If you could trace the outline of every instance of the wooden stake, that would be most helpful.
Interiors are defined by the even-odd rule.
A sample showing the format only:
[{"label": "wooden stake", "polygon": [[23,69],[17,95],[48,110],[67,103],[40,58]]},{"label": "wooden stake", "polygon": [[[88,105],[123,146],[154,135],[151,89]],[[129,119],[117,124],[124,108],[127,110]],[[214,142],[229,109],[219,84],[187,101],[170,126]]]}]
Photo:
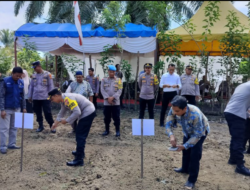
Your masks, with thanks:
[{"label": "wooden stake", "polygon": [[134,107],[136,111],[137,109],[137,82],[139,67],[139,50],[137,53],[137,67],[136,71],[135,84],[135,107]]},{"label": "wooden stake", "polygon": [[143,178],[143,119],[141,119],[141,178]]},{"label": "wooden stake", "polygon": [[21,115],[23,115],[22,118],[22,132],[21,147],[21,159],[20,168],[20,172],[22,172],[23,158],[23,146],[24,132],[24,113]]}]

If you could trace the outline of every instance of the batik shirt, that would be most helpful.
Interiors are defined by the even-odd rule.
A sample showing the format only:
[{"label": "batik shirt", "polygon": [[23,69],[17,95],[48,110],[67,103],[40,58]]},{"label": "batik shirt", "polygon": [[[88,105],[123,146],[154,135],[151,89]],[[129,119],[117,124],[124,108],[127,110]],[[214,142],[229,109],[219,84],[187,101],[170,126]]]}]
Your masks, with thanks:
[{"label": "batik shirt", "polygon": [[191,105],[188,104],[187,107],[186,113],[182,116],[177,116],[173,114],[172,107],[170,110],[167,117],[166,129],[166,133],[169,137],[174,134],[173,133],[171,129],[171,127],[182,127],[183,133],[185,137],[189,138],[189,139],[183,146],[187,149],[192,147],[199,141],[202,136],[206,136],[206,130],[208,134],[210,131],[208,120],[204,114],[202,113],[198,107]]}]

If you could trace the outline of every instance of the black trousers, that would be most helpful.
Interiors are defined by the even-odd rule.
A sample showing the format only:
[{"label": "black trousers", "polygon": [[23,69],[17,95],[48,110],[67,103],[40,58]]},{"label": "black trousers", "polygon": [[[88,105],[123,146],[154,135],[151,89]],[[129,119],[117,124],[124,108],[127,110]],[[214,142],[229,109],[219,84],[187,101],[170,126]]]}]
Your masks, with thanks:
[{"label": "black trousers", "polygon": [[[26,107],[27,113],[33,113],[32,103],[30,103],[26,98]],[[23,112],[23,107],[21,103],[21,112]]]},{"label": "black trousers", "polygon": [[229,127],[229,131],[231,136],[230,149],[230,160],[237,163],[237,165],[245,164],[244,163],[244,157],[243,153],[244,149],[244,137],[246,120],[235,115],[227,112],[224,112],[225,117],[227,121]]},{"label": "black trousers", "polygon": [[173,98],[177,95],[177,92],[175,91],[171,92],[164,92],[163,94],[162,105],[160,119],[160,125],[164,125],[164,122],[166,111],[168,107],[169,102],[171,102]]},{"label": "black trousers", "polygon": [[154,119],[154,109],[153,111],[155,99],[152,99],[148,100],[140,98],[140,106],[139,119],[144,119],[144,115],[146,107],[147,104],[148,106],[149,119]]},{"label": "black trousers", "polygon": [[43,121],[42,110],[43,110],[45,117],[46,120],[50,126],[50,127],[52,126],[54,122],[51,111],[51,102],[48,100],[33,100],[33,108],[35,113],[37,117],[37,120],[36,120],[39,124],[40,125]]},{"label": "black trousers", "polygon": [[103,115],[104,113],[104,118],[105,128],[108,133],[109,131],[109,127],[111,126],[109,126],[111,121],[111,117],[113,118],[114,124],[116,128],[116,132],[118,130],[119,132],[120,124],[120,106],[118,105],[114,106],[104,106]]},{"label": "black trousers", "polygon": [[[200,161],[202,157],[202,147],[203,143],[206,138],[206,136],[203,136],[193,147],[186,150],[185,148],[182,152],[183,155],[182,160],[182,168],[183,170],[188,172],[189,174],[188,182],[195,183],[197,180],[199,172],[200,165]],[[184,136],[183,139],[183,144],[187,142],[190,139]],[[207,136],[207,133],[206,134]]]},{"label": "black trousers", "polygon": [[88,116],[83,118],[79,120],[78,124],[75,130],[76,134],[76,145],[77,143],[76,150],[76,159],[83,159],[83,158],[85,155],[84,151],[85,149],[86,140],[88,136],[91,126],[93,121],[96,116],[96,112],[94,111],[93,113]]},{"label": "black trousers", "polygon": [[95,107],[96,110],[97,108],[97,98],[99,98],[95,96],[95,95],[94,93],[93,99],[93,103]]},{"label": "black trousers", "polygon": [[244,138],[245,136],[244,140],[244,144],[243,148],[245,149],[247,144],[247,140],[249,143],[249,148],[248,148],[250,151],[250,119],[248,118],[247,118],[245,126],[245,134]]},{"label": "black trousers", "polygon": [[195,105],[196,105],[196,103],[195,96],[191,95],[181,95],[183,96],[187,99],[188,103],[188,104]]}]

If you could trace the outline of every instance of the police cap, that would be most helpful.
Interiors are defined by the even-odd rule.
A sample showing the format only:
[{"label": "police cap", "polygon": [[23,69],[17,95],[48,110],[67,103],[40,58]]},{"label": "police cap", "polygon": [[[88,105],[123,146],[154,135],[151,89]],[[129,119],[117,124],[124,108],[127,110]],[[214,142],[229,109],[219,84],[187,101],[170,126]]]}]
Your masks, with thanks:
[{"label": "police cap", "polygon": [[193,67],[190,65],[189,65],[185,67],[187,68],[185,69],[189,69],[193,70]]},{"label": "police cap", "polygon": [[49,97],[46,99],[50,100],[52,96],[56,95],[57,94],[61,94],[61,92],[59,88],[54,88],[56,89],[51,90],[48,94]]},{"label": "police cap", "polygon": [[152,64],[150,63],[146,63],[144,66],[145,68],[148,67],[152,68]]},{"label": "police cap", "polygon": [[36,61],[32,63],[32,68],[36,68],[36,66],[41,66],[41,65],[40,61]]}]

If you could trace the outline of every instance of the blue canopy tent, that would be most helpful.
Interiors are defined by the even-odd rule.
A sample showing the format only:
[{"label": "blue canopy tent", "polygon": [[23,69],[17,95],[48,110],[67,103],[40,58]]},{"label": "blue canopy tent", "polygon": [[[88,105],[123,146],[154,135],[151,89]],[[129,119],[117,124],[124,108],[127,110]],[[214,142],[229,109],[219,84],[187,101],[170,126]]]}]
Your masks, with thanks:
[{"label": "blue canopy tent", "polygon": [[[25,36],[28,36],[28,42],[33,43],[35,46],[37,51],[47,52],[51,52],[56,55],[60,55],[57,50],[66,51],[70,49],[78,52],[87,53],[99,53],[103,51],[103,47],[107,45],[114,45],[118,44],[122,46],[123,50],[132,53],[137,53],[138,51],[142,54],[151,52],[156,49],[156,36],[157,32],[156,28],[147,27],[143,25],[139,25],[131,23],[126,24],[124,31],[120,31],[120,38],[117,38],[117,33],[112,29],[106,29],[99,27],[92,29],[92,24],[88,24],[82,25],[83,42],[83,46],[79,46],[79,36],[75,25],[68,23],[56,23],[50,24],[44,23],[40,24],[28,23],[23,25],[15,31],[15,50],[17,45],[24,48],[25,44]],[[16,58],[14,63],[17,64]]]}]

